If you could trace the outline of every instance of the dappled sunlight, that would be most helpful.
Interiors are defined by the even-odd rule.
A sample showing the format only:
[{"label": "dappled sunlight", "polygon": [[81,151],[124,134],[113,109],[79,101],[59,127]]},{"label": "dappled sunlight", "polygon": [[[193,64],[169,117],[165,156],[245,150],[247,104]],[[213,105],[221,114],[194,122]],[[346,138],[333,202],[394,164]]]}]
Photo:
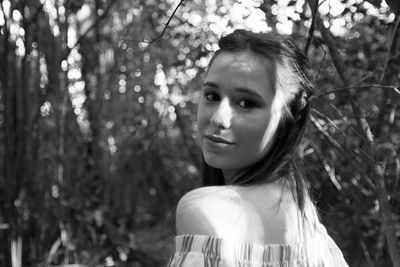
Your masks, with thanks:
[{"label": "dappled sunlight", "polygon": [[[307,162],[303,169],[315,189],[322,211],[321,216],[349,259],[362,265],[389,266],[390,240],[386,243],[384,233],[382,209],[386,203],[396,215],[399,204],[398,154],[399,140],[399,57],[398,38],[392,34],[397,18],[390,1],[334,0],[319,1],[320,5],[315,18],[306,0],[261,1],[199,0],[186,1],[180,6],[178,0],[156,1],[105,0],[101,1],[59,0],[21,1],[2,0],[0,10],[0,154],[4,162],[0,167],[0,193],[1,197],[0,230],[5,239],[0,245],[0,266],[10,266],[12,255],[14,263],[51,265],[114,266],[120,265],[163,266],[173,233],[173,217],[177,201],[183,194],[200,185],[201,155],[198,147],[196,113],[201,89],[210,59],[218,48],[217,42],[220,37],[239,28],[294,36],[304,52],[307,43],[310,79],[316,84],[312,98],[312,115],[306,135],[298,151],[299,160]],[[212,220],[230,217],[227,209],[212,214]],[[379,195],[382,184],[388,188],[387,196]],[[245,228],[251,224],[242,218],[235,218]],[[226,235],[233,235],[235,230],[224,229]],[[399,218],[389,216],[397,227]],[[214,204],[211,200],[205,207],[209,210]],[[159,243],[148,237],[154,233]],[[143,244],[144,240],[152,240],[152,244]]]}]

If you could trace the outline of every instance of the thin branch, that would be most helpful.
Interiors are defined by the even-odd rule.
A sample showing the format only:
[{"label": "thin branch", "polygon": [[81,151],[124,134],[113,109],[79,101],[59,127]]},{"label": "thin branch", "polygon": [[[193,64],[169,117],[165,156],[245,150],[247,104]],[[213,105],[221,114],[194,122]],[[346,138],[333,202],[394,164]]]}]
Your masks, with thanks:
[{"label": "thin branch", "polygon": [[308,53],[309,47],[311,43],[313,35],[313,34],[315,27],[315,18],[318,11],[319,1],[320,0],[316,0],[316,2],[313,9],[312,10],[312,19],[308,37],[304,52],[304,53],[307,57]]},{"label": "thin branch", "polygon": [[[333,60],[334,65],[342,81],[343,85],[347,87],[351,83],[349,79],[345,70],[345,65],[340,56],[338,52],[340,50],[336,46],[336,44],[331,35],[330,30],[326,29],[320,17],[316,17],[323,37],[328,47],[330,53]],[[368,139],[372,141],[373,137],[370,127],[360,107],[356,101],[356,96],[354,90],[348,90],[348,99],[351,105],[353,111],[358,118],[357,123],[360,130],[365,136]]]},{"label": "thin branch", "polygon": [[[366,181],[376,188],[380,207],[382,225],[384,229],[393,266],[400,267],[400,250],[399,245],[396,239],[396,232],[394,225],[390,204],[387,199],[388,195],[385,182],[384,172],[381,171],[382,167],[377,163],[372,171],[372,180],[377,182],[377,186],[375,187],[371,180],[365,174]],[[324,25],[321,18],[316,16],[318,25],[321,30],[321,33],[328,47],[335,67],[344,85],[347,86],[351,84],[345,69],[345,65],[338,52],[338,49],[334,40],[329,30]],[[367,139],[371,141],[369,149],[371,155],[376,155],[377,149],[374,143],[372,143],[374,137],[367,121],[362,111],[356,102],[355,94],[353,90],[349,90],[348,93],[350,103],[353,111],[358,118],[357,122],[360,128]],[[308,0],[311,7],[312,5],[312,0]]]},{"label": "thin branch", "polygon": [[[320,16],[315,17],[317,25],[320,29],[323,38],[328,48],[336,70],[340,77],[345,87],[351,84],[351,83],[345,70],[345,64],[341,58],[338,52],[339,50],[336,45],[335,41],[329,30],[325,26]],[[359,106],[356,102],[356,97],[355,93],[350,89],[348,92],[349,97],[349,101],[352,107],[353,111],[359,119],[357,121],[358,126],[367,139],[372,140],[373,136],[368,123],[362,111]],[[308,0],[310,7],[313,7],[314,0]]]},{"label": "thin branch", "polygon": [[[312,109],[313,112],[318,115],[322,117],[329,123],[345,137],[350,139],[351,137],[339,128],[336,123],[332,121],[329,117],[315,109]],[[354,144],[351,144],[357,149],[364,155],[365,159],[369,160],[371,163],[375,163],[375,160],[366,152],[361,148],[358,146]],[[364,139],[363,139],[365,141],[369,141]],[[356,151],[355,153],[357,154]]]},{"label": "thin branch", "polygon": [[[389,47],[386,57],[384,65],[379,81],[381,85],[384,81],[388,64],[391,59],[392,59],[391,55],[394,51],[396,45],[395,42],[400,22],[400,15],[397,15],[397,19],[394,27],[392,36],[390,40]],[[384,120],[384,116],[388,111],[389,107],[386,103],[387,100],[389,96],[389,92],[384,90],[383,95],[381,102],[380,113],[379,111],[377,123],[375,129],[375,136],[379,136],[381,132],[382,128],[382,123]]]},{"label": "thin branch", "polygon": [[395,42],[396,37],[400,22],[400,15],[398,15],[397,18],[393,31],[393,32],[389,45],[388,53],[387,54],[384,65],[379,81],[380,84],[382,84],[385,77],[386,72],[388,64],[391,58],[391,54],[393,51],[395,46]]},{"label": "thin branch", "polygon": [[179,8],[183,3],[186,0],[181,0],[178,4],[174,10],[172,14],[169,18],[163,29],[163,30],[157,37],[150,41],[143,41],[146,43],[151,44],[155,42],[161,38],[164,34],[170,23],[175,14]]},{"label": "thin branch", "polygon": [[360,245],[363,251],[364,255],[365,258],[368,264],[368,266],[373,266],[373,264],[370,253],[369,254],[368,248],[364,239],[360,240]]},{"label": "thin branch", "polygon": [[360,138],[363,140],[366,140],[353,126],[345,117],[341,111],[335,106],[332,103],[328,102],[328,104],[331,108],[335,110],[337,114],[341,117],[344,122],[347,123],[347,124],[354,133],[355,134]]},{"label": "thin branch", "polygon": [[[366,257],[367,262],[371,262],[371,258],[367,246],[365,246],[366,242],[365,238],[363,235],[359,225],[361,221],[354,219],[358,216],[348,216],[351,218],[352,222],[355,227],[355,233],[360,241],[360,246],[364,253],[365,259]],[[348,209],[350,209],[350,205],[348,203],[353,202],[349,199],[348,195],[355,195],[351,192],[347,192],[348,188],[347,187],[343,187],[338,183],[341,187],[340,191],[337,185],[335,183],[335,187],[339,190],[338,191],[346,200],[341,203]],[[317,154],[322,160],[321,164],[325,165],[324,161],[328,163],[328,161],[324,156],[320,148],[316,143],[312,142],[311,141],[311,145],[314,149]],[[355,187],[355,188],[360,190],[360,192],[366,196],[369,192],[366,188],[362,188],[361,185],[352,183]],[[330,168],[334,168],[334,166],[329,166]],[[324,166],[324,167],[327,172],[326,166]],[[370,266],[374,266],[371,264],[367,265]],[[331,182],[333,182],[332,179]],[[334,177],[329,177],[332,178]]]},{"label": "thin branch", "polygon": [[331,93],[346,92],[351,89],[360,90],[367,90],[373,88],[392,89],[397,93],[400,95],[400,91],[398,87],[399,86],[391,85],[371,84],[370,85],[350,86],[337,89],[329,91],[310,97],[310,99],[314,98],[318,98],[331,94]]},{"label": "thin branch", "polygon": [[315,81],[318,81],[318,78],[323,68],[325,61],[327,53],[326,52],[321,43],[318,40],[318,45],[321,49],[323,53],[323,56],[321,64],[318,70],[317,74],[315,78]]},{"label": "thin branch", "polygon": [[375,190],[375,186],[374,184],[368,176],[363,168],[357,163],[355,159],[350,156],[346,149],[327,133],[319,122],[312,116],[310,116],[310,120],[313,125],[330,143],[340,152],[347,158],[349,163],[353,165],[357,170],[358,172],[363,174],[367,183],[372,190]]},{"label": "thin branch", "polygon": [[398,191],[397,190],[399,184],[400,178],[400,158],[398,157],[396,157],[395,162],[395,175],[396,173],[395,178],[396,176],[394,184],[392,191],[392,195],[396,195],[394,194]]},{"label": "thin branch", "polygon": [[397,238],[394,219],[393,221],[391,208],[388,197],[387,189],[385,183],[385,170],[387,162],[387,159],[385,159],[382,164],[375,164],[375,175],[377,179],[377,188],[380,207],[381,217],[381,221],[388,245],[389,252],[394,267],[400,267],[400,251]]},{"label": "thin branch", "polygon": [[340,193],[343,189],[343,188],[339,182],[336,177],[336,175],[334,167],[330,165],[326,159],[322,159],[322,164],[325,170],[325,171],[330,179],[332,183],[336,188]]}]

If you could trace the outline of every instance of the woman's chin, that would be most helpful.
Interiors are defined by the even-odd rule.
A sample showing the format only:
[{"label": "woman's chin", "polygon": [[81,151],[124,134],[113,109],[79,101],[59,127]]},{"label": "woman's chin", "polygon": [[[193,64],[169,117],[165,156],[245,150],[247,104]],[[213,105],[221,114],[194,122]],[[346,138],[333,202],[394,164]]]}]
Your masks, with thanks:
[{"label": "woman's chin", "polygon": [[211,158],[207,159],[205,156],[205,161],[210,167],[223,170],[224,169],[226,169],[226,164],[224,164],[221,162],[217,160]]},{"label": "woman's chin", "polygon": [[213,168],[220,169],[223,171],[229,170],[233,170],[238,169],[237,167],[238,165],[233,162],[227,161],[226,159],[222,159],[217,157],[210,157],[204,156],[204,159],[207,164],[208,165]]}]

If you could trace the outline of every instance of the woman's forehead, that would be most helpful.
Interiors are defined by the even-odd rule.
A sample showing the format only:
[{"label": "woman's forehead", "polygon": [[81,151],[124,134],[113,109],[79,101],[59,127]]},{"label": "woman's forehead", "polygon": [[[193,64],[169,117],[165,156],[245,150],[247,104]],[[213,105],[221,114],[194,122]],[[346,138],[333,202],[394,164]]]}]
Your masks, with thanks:
[{"label": "woman's forehead", "polygon": [[221,52],[217,55],[215,57],[211,63],[210,68],[211,68],[213,64],[217,62],[221,64],[237,64],[238,66],[242,65],[245,69],[252,65],[263,65],[267,67],[272,67],[273,63],[270,59],[262,55],[249,51],[242,51],[236,52],[228,51],[224,51],[222,52]]},{"label": "woman's forehead", "polygon": [[274,93],[274,80],[271,63],[268,59],[258,57],[258,56],[252,53],[244,52],[225,52],[218,55],[213,61],[209,69],[205,80],[206,84],[212,83],[221,88],[227,87],[238,88],[246,88],[254,90],[266,98],[270,98]]},{"label": "woman's forehead", "polygon": [[234,73],[248,75],[249,77],[266,76],[270,79],[274,79],[273,75],[274,69],[273,62],[267,58],[263,56],[250,52],[246,51],[240,52],[236,52],[224,51],[216,56],[212,61],[210,66],[207,72],[207,78],[212,72],[215,76],[215,72],[221,73],[222,72],[232,72]]}]

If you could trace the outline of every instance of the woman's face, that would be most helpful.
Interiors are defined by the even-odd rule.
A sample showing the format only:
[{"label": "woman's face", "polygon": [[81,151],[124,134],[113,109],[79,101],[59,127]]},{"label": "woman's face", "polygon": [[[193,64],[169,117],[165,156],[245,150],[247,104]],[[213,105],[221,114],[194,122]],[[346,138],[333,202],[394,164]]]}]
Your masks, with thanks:
[{"label": "woman's face", "polygon": [[227,179],[244,168],[258,161],[266,154],[273,135],[268,127],[271,117],[271,107],[274,96],[274,84],[272,63],[264,57],[256,55],[250,52],[223,52],[217,55],[209,69],[202,89],[202,93],[197,114],[200,146],[206,163],[212,167],[221,169]]}]

